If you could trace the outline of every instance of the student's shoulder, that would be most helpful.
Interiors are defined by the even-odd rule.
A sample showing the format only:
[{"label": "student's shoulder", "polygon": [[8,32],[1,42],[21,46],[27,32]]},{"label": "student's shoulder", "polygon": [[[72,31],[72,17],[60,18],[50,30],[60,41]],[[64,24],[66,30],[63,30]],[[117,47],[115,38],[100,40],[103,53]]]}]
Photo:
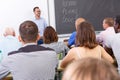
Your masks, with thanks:
[{"label": "student's shoulder", "polygon": [[75,37],[76,35],[76,31],[75,31],[69,36],[71,37]]},{"label": "student's shoulder", "polygon": [[76,34],[76,31],[75,31],[73,32],[72,33],[72,34]]},{"label": "student's shoulder", "polygon": [[9,52],[8,55],[9,56],[15,54],[20,53],[20,51],[11,51],[13,52]]},{"label": "student's shoulder", "polygon": [[79,47],[74,47],[70,49],[68,53],[75,53],[78,48]]}]

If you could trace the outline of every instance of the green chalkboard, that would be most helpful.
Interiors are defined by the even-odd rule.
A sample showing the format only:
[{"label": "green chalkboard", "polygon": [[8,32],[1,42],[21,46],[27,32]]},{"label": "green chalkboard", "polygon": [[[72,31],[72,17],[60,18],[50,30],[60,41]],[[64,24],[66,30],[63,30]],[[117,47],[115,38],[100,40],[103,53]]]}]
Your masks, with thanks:
[{"label": "green chalkboard", "polygon": [[55,15],[56,29],[59,35],[60,34],[65,34],[72,33],[75,29],[75,24],[74,24],[76,19],[79,17],[83,17],[87,20],[92,23],[95,29],[95,31],[99,31],[103,30],[102,25],[102,20],[106,17],[114,17],[119,14],[120,14],[120,0],[54,0],[55,8]]}]

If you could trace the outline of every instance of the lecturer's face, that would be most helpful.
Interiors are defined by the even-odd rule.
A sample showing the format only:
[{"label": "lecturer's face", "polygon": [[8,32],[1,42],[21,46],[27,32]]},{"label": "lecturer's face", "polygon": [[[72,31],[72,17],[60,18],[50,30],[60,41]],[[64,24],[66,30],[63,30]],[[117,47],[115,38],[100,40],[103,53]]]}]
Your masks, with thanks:
[{"label": "lecturer's face", "polygon": [[40,9],[38,8],[36,8],[34,12],[35,16],[36,16],[40,17],[41,13]]}]

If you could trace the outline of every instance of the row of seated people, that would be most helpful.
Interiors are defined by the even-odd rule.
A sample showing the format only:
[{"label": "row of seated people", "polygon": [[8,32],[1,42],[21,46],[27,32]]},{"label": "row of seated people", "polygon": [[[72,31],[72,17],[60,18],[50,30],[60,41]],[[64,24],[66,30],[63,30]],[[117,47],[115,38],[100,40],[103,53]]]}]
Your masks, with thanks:
[{"label": "row of seated people", "polygon": [[[4,57],[8,56],[8,54],[9,52],[17,50],[21,47],[22,47],[22,45],[20,41],[16,38],[15,34],[15,30],[13,28],[9,27],[7,27],[6,29],[5,27],[4,34],[3,33],[4,37],[1,38],[0,42],[0,46],[1,54],[0,52],[1,59],[0,59],[1,61]],[[44,43],[45,44],[41,44],[41,46],[48,47],[54,49],[58,55],[60,52],[61,56],[61,59],[64,57],[69,50],[69,48],[63,43],[65,42],[58,42],[58,36],[55,30],[52,26],[47,26],[45,30],[44,31],[44,41],[43,39]],[[6,46],[3,46],[4,45]]]},{"label": "row of seated people", "polygon": [[[13,28],[7,27],[4,32],[4,38],[0,41],[1,45],[1,53],[2,59],[1,64],[5,64],[5,62],[8,57],[8,55],[10,56],[17,53],[21,53],[21,51],[24,52],[29,52],[29,48],[31,48],[30,52],[34,51],[34,47],[32,50],[32,46],[22,47],[25,46],[31,43],[33,44],[34,43],[38,41],[27,42],[31,39],[34,39],[35,34],[33,34],[33,37],[31,34],[29,30],[29,29],[28,27],[28,32],[29,33],[25,33],[25,32],[21,30],[20,32],[20,29],[19,30],[20,33],[21,31],[23,32],[19,34],[21,35],[20,36],[19,35],[18,39],[15,37],[15,32]],[[62,57],[66,56],[65,55],[69,50],[69,48],[62,42],[58,42],[58,38],[57,34],[54,29],[50,26],[49,26],[45,29],[44,34],[44,44],[40,45],[44,48],[39,47],[41,48],[37,49],[41,51],[43,50],[43,52],[45,48],[46,51],[49,50],[47,54],[51,54],[49,53],[51,53],[51,49],[48,48],[50,48],[54,49],[56,54],[61,53],[62,53]],[[54,63],[55,63],[56,62],[57,64],[51,64],[52,65],[51,67],[55,68],[55,65],[56,65],[57,68],[58,63],[58,62],[57,58],[55,61],[55,58],[58,57],[54,54],[55,56],[52,55],[49,59],[49,55],[48,55],[48,59],[49,61],[47,62],[47,56],[45,57],[44,55],[43,59],[46,59],[45,63],[47,63],[49,64],[47,65],[43,65],[46,66],[48,66],[46,67],[44,68],[46,69],[50,64],[48,63],[53,63],[53,62],[48,62],[50,61],[54,61]],[[26,29],[25,28],[26,32],[27,30],[26,31],[27,27],[27,25],[29,26],[33,25],[33,22],[27,21],[23,23],[23,25],[24,23],[23,28],[26,23],[26,28]],[[51,74],[50,76],[46,77],[47,78],[53,79],[53,74],[55,73],[54,71],[55,69],[53,70],[52,68],[53,72],[52,70],[49,74]],[[5,76],[11,71],[7,71],[7,72],[2,73],[0,78],[4,77]],[[14,72],[15,69],[13,69],[15,67],[17,67],[16,64],[13,63],[14,66],[12,66],[13,72]],[[23,41],[23,37],[21,36],[22,35],[24,35],[24,37],[28,38]],[[12,72],[11,73],[13,77],[14,80],[14,76]],[[19,26],[22,27],[22,24]],[[39,57],[37,58],[40,58],[40,56],[38,55]],[[23,56],[23,60],[25,60],[24,58]],[[35,24],[33,27],[36,26]],[[39,36],[38,39],[36,40],[39,40]],[[53,58],[53,59],[50,58],[54,57]],[[19,68],[18,66],[17,70]],[[50,70],[46,71],[48,72]],[[45,74],[47,75],[49,73]],[[45,77],[44,75],[43,79]],[[37,34],[37,29],[36,32]],[[27,43],[24,42],[26,41]],[[7,46],[2,46],[5,45]],[[36,51],[36,46],[35,49]],[[45,53],[44,51],[43,53]],[[17,58],[16,56],[15,58]],[[19,62],[18,60],[17,62]],[[5,73],[5,75],[3,74]],[[31,37],[28,37],[29,36]],[[24,50],[25,49],[27,50]],[[11,52],[12,51],[14,52]],[[19,60],[19,57],[18,58]],[[2,71],[2,68],[1,69]],[[51,73],[52,71],[52,74]],[[19,39],[19,41],[18,40]]]},{"label": "row of seated people", "polygon": [[[14,51],[9,53],[9,56],[7,56],[1,61],[0,65],[1,67],[0,72],[3,70],[2,74],[1,72],[0,74],[0,78],[2,78],[8,74],[10,72],[15,80],[23,79],[27,79],[31,80],[34,78],[36,78],[36,80],[43,79],[53,79],[55,74],[54,70],[58,62],[56,54],[59,53],[63,53],[64,57],[61,63],[61,68],[66,68],[67,65],[72,62],[79,59],[87,57],[92,57],[100,59],[102,59],[102,58],[112,63],[114,62],[114,60],[104,49],[104,48],[99,45],[96,41],[96,37],[95,33],[94,28],[90,23],[84,20],[80,22],[79,22],[77,26],[76,39],[76,47],[73,48],[69,50],[69,49],[65,44],[61,42],[59,43],[58,41],[58,37],[55,37],[57,34],[54,29],[50,26],[45,29],[44,34],[43,41],[46,43],[39,46],[38,44],[37,46],[37,40],[39,40],[40,36],[38,33],[38,31],[37,27],[35,23],[31,21],[26,21],[21,24],[19,30],[20,35],[19,37],[19,41],[22,42],[23,47],[21,47],[18,51]],[[31,76],[32,72],[34,72],[37,74],[39,73],[40,74],[40,71],[45,73],[39,76],[37,75],[36,76],[34,75]],[[18,69],[20,65],[22,70],[18,70]],[[17,74],[17,73],[13,71],[17,71],[21,72]],[[52,72],[50,73],[46,73],[47,71]],[[47,70],[41,70],[42,68]],[[27,71],[31,73],[26,73]],[[25,72],[25,74],[21,74],[24,72]],[[66,57],[65,54],[65,53],[67,53]],[[51,50],[54,49],[55,51]],[[57,46],[54,45],[57,44]],[[54,36],[54,38],[52,37]],[[39,66],[38,64],[39,62]],[[26,68],[25,66],[26,64]],[[53,36],[52,35],[53,33]],[[34,66],[35,65],[37,66]],[[118,66],[119,68],[119,65]],[[31,68],[28,68],[29,67]],[[52,75],[49,75],[50,74]]]},{"label": "row of seated people", "polygon": [[[32,21],[24,21],[24,22],[20,24],[19,29],[19,33],[20,35],[18,37],[19,41],[22,43],[22,47],[19,48],[19,49],[8,53],[8,56],[5,57],[1,60],[0,65],[0,80],[1,80],[10,73],[12,74],[13,80],[54,80],[55,73],[55,69],[58,64],[57,54],[53,49],[37,45],[37,41],[41,38],[40,37],[37,25]],[[12,46],[9,43],[10,47]],[[2,46],[4,46],[3,44]]]},{"label": "row of seated people", "polygon": [[[106,47],[107,43],[107,38],[106,40],[107,36],[114,35],[116,33],[114,29],[114,19],[109,17],[105,18],[104,17],[103,24],[103,29],[104,29],[106,30],[102,31],[98,34],[96,34],[96,40],[99,44],[100,45],[115,59],[115,65],[117,68],[118,65],[116,61],[116,59],[111,48]],[[76,36],[77,26],[82,22],[86,20],[83,18],[78,18],[75,22],[76,31],[74,31],[70,37],[67,42],[67,46],[71,48],[75,46],[75,42]]]},{"label": "row of seated people", "polygon": [[76,47],[73,48],[69,50],[68,54],[64,57],[61,63],[61,67],[64,68],[71,62],[75,60],[76,60],[87,57],[91,57],[100,59],[104,59],[112,63],[114,63],[114,59],[106,52],[104,48],[97,43],[96,39],[96,35],[94,29],[94,28],[91,23],[87,22],[88,21],[84,21],[82,22],[77,26],[76,39]]}]

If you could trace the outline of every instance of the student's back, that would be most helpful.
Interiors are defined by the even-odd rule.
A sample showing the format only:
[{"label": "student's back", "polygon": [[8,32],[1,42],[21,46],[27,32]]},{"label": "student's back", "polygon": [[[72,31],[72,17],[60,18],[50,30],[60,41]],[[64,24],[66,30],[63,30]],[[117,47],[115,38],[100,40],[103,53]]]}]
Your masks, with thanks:
[{"label": "student's back", "polygon": [[63,53],[63,58],[69,50],[69,48],[62,42],[53,42],[55,43],[45,44],[41,44],[41,46],[47,47],[51,48],[55,50],[57,54],[62,53]]},{"label": "student's back", "polygon": [[[2,63],[0,64],[3,65],[1,64],[5,65],[0,68],[3,68],[4,66],[9,67],[9,68],[14,80],[47,80],[54,79],[55,74],[55,70],[57,63],[56,53],[51,49],[42,47],[41,46],[37,46],[34,44],[32,45],[26,46],[19,49],[20,50],[16,52],[12,52],[11,55],[8,56],[7,59],[3,59]],[[9,73],[9,71],[6,72]],[[8,64],[3,64],[6,63]],[[1,79],[1,75],[0,77]],[[15,54],[12,54],[13,53]]]},{"label": "student's back", "polygon": [[98,45],[99,46],[97,46],[93,49],[91,49],[83,47],[75,47],[70,50],[69,53],[74,54],[75,60],[81,59],[82,58],[91,57],[101,59],[103,55],[103,51],[104,52],[102,47]]}]

